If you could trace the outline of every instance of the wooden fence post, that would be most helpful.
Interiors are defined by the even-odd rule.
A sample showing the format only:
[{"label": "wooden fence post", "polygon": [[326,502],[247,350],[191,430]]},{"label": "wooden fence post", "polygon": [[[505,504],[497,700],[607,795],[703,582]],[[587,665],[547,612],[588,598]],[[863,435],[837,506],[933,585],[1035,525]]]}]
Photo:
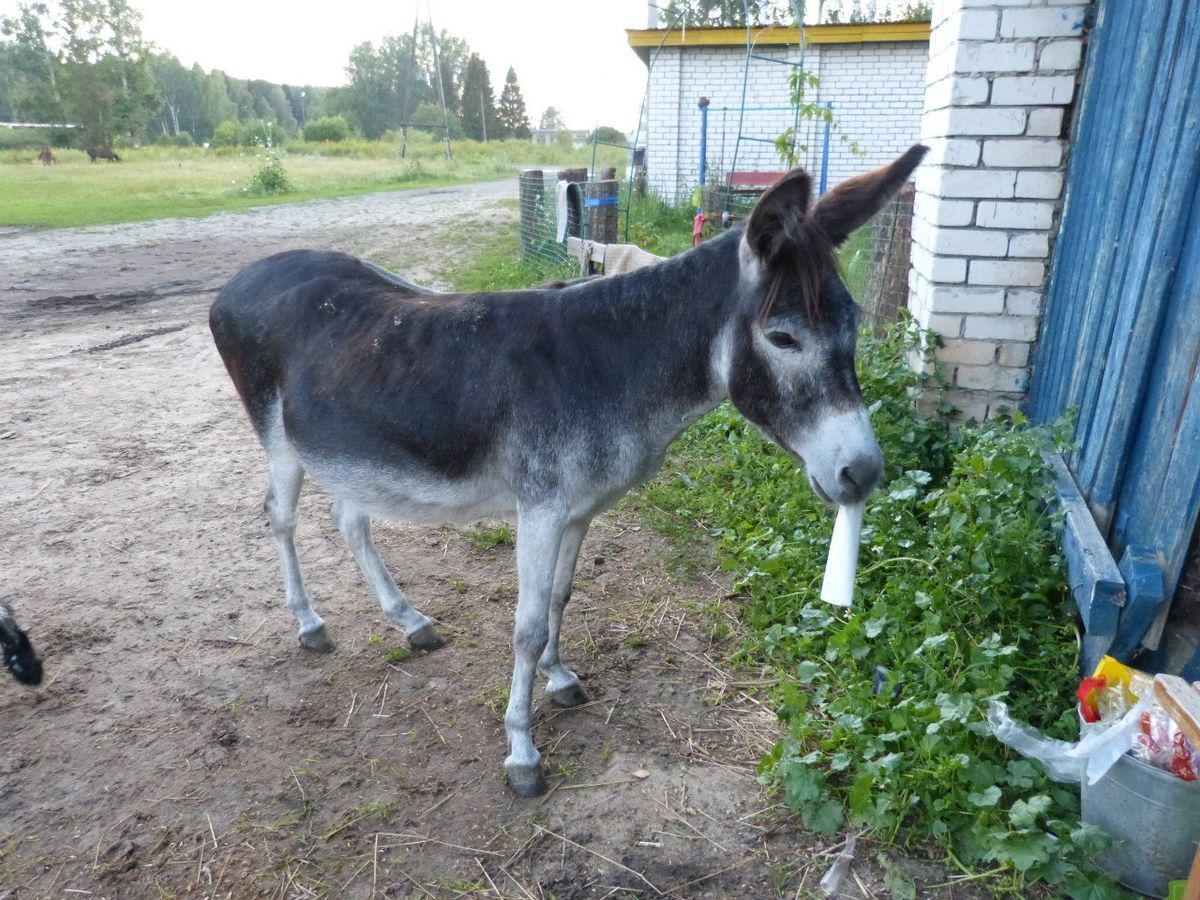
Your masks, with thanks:
[{"label": "wooden fence post", "polygon": [[616,243],[617,239],[619,185],[615,178],[615,169],[609,168],[600,172],[604,179],[587,183],[585,204],[587,213],[588,236],[594,241],[606,244]]}]

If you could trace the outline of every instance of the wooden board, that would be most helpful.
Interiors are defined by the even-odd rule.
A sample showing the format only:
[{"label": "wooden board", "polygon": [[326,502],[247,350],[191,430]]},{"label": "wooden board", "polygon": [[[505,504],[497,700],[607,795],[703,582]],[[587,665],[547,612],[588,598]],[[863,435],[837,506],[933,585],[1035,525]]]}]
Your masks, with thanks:
[{"label": "wooden board", "polygon": [[1180,677],[1166,674],[1155,675],[1153,686],[1155,697],[1163,708],[1177,724],[1184,735],[1193,747],[1200,749],[1200,692]]},{"label": "wooden board", "polygon": [[[1152,626],[1165,606],[1162,571],[1156,556],[1151,549],[1131,546],[1127,547],[1118,567],[1126,588],[1126,600],[1109,653],[1120,661],[1129,662],[1133,654],[1145,644],[1149,644],[1147,638]],[[1147,649],[1157,649],[1157,634],[1152,645]]]},{"label": "wooden board", "polygon": [[1099,531],[1087,505],[1061,455],[1054,451],[1046,456],[1054,472],[1056,493],[1064,515],[1063,549],[1067,564],[1069,585],[1085,629],[1080,656],[1080,674],[1090,675],[1102,656],[1109,652],[1126,599],[1125,582]]}]

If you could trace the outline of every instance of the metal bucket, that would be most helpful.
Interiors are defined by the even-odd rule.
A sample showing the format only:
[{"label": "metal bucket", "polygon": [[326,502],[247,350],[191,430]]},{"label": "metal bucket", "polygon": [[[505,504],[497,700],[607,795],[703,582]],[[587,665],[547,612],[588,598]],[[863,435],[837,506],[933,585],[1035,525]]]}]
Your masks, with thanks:
[{"label": "metal bucket", "polygon": [[1169,881],[1187,878],[1200,836],[1200,782],[1186,782],[1126,754],[1094,785],[1082,784],[1082,821],[1103,829],[1115,842],[1097,861],[1108,874],[1125,886],[1152,897],[1166,897]]}]

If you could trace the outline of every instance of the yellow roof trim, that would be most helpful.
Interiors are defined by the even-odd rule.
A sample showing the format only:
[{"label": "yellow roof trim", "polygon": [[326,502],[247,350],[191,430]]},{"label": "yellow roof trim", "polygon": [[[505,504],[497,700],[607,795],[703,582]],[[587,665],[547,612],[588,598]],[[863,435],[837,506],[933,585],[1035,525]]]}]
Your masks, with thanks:
[{"label": "yellow roof trim", "polygon": [[[928,42],[931,29],[929,22],[904,22],[900,23],[872,23],[805,26],[805,37],[808,44],[867,43],[872,42]],[[638,51],[660,47],[677,47],[746,46],[746,32],[744,28],[690,28],[684,29],[627,29],[629,46]],[[799,29],[795,27],[765,26],[751,30],[751,40],[755,46],[796,45],[800,40]]]}]

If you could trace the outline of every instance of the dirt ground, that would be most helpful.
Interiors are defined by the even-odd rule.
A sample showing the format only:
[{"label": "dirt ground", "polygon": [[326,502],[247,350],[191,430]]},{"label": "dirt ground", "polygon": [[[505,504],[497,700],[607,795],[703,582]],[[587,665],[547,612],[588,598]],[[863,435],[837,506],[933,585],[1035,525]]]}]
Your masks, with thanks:
[{"label": "dirt ground", "polygon": [[[564,712],[537,698],[535,733],[553,788],[540,800],[515,800],[503,783],[504,731],[515,579],[512,550],[495,531],[377,525],[379,549],[405,591],[450,641],[434,653],[407,654],[402,634],[388,625],[328,517],[328,501],[310,485],[302,499],[298,549],[313,601],[340,647],[330,656],[299,649],[262,508],[264,460],[211,343],[205,316],[215,290],[244,263],[287,247],[334,247],[367,256],[434,284],[480,234],[514,212],[515,181],[267,208],[206,218],[0,236],[0,599],[11,603],[46,661],[46,680],[33,690],[0,677],[0,897],[599,897],[613,895],[731,897],[810,896],[841,847],[800,833],[756,782],[755,763],[777,734],[754,675],[734,672],[722,660],[732,643],[710,644],[714,623],[735,616],[725,582],[698,564],[679,576],[669,545],[646,530],[630,504],[598,520],[585,544],[564,636],[564,658],[580,672],[592,702]],[[885,896],[874,852],[861,844],[840,896]],[[910,862],[920,882],[946,881],[945,874]],[[969,896],[961,890],[939,889],[923,896]]]}]

